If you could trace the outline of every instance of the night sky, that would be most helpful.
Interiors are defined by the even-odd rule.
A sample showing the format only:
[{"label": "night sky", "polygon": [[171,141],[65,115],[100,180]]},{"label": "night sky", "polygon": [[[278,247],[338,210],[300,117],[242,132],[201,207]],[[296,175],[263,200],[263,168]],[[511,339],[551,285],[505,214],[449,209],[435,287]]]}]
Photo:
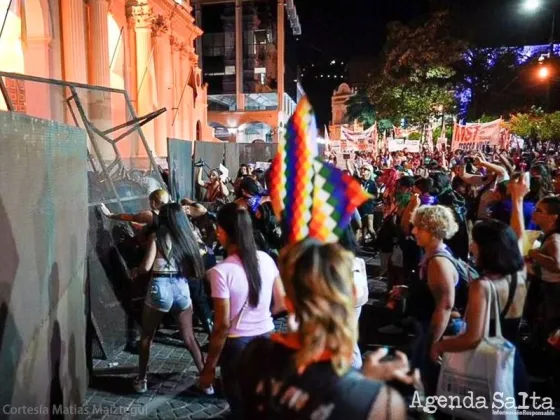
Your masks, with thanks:
[{"label": "night sky", "polygon": [[[301,68],[309,68],[313,63],[315,72],[323,72],[332,60],[348,62],[359,57],[374,57],[380,53],[385,41],[387,23],[398,20],[406,23],[425,16],[437,5],[452,8],[458,32],[475,44],[487,46],[542,44],[547,43],[550,32],[552,16],[551,10],[543,9],[533,16],[520,13],[521,0],[350,0],[343,1],[327,0],[295,0],[303,32],[298,41],[298,60]],[[304,77],[304,87],[316,110],[319,126],[321,127],[330,121],[330,98],[335,87],[344,80],[321,81],[311,77]]]}]

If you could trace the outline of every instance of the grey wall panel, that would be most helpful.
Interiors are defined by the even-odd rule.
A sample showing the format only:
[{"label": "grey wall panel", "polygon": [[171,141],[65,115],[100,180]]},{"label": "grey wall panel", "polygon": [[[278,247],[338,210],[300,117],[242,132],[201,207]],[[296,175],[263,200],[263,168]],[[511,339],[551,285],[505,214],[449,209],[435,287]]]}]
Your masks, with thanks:
[{"label": "grey wall panel", "polygon": [[240,144],[240,152],[239,159],[240,163],[246,163],[267,162],[272,159],[273,159],[277,151],[278,144],[266,143],[255,143],[251,144]]},{"label": "grey wall panel", "polygon": [[226,153],[225,154],[225,159],[226,163],[225,166],[229,169],[230,177],[233,181],[235,181],[239,167],[240,163],[239,155],[240,153],[240,145],[235,143],[226,143],[225,146]]},{"label": "grey wall panel", "polygon": [[[86,135],[83,130],[18,114],[0,112],[0,398],[0,406],[47,407],[51,404],[80,405],[83,401],[87,385],[85,337],[86,320],[85,297],[85,280],[88,220],[88,205]],[[37,418],[49,418],[45,413]]]},{"label": "grey wall panel", "polygon": [[193,198],[194,194],[193,189],[193,143],[189,141],[168,138],[168,153],[170,180],[170,184],[171,194],[174,200],[178,201],[183,198]]}]

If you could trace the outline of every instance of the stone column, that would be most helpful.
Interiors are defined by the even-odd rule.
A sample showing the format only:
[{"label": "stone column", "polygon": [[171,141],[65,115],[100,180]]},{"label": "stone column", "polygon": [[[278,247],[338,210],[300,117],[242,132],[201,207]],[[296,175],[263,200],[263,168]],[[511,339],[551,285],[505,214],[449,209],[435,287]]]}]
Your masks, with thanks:
[{"label": "stone column", "polygon": [[172,118],[173,124],[173,136],[178,139],[182,139],[182,128],[181,109],[183,105],[180,103],[184,85],[181,76],[182,75],[180,58],[181,54],[181,44],[175,37],[171,37],[172,55],[173,73],[173,114]]},{"label": "stone column", "polygon": [[243,65],[243,15],[242,0],[235,0],[235,42],[236,64],[235,68],[236,82],[236,96],[237,110],[239,111],[244,110],[245,106],[244,104],[243,85],[243,78],[244,74]]},{"label": "stone column", "polygon": [[[44,37],[35,37],[27,39],[27,46],[24,61],[26,73],[30,75],[42,77],[51,77],[50,64],[51,37],[46,36]],[[25,83],[26,109],[27,113],[35,117],[50,120],[52,116],[51,99],[53,89],[56,95],[61,90],[54,86],[51,90],[51,85],[44,83]]]},{"label": "stone column", "polygon": [[[89,52],[90,56],[89,65],[89,83],[94,85],[110,87],[110,70],[108,32],[108,24],[109,0],[89,0],[89,13],[90,17],[89,32]],[[67,24],[65,20],[63,27]]]},{"label": "stone column", "polygon": [[284,103],[285,81],[285,11],[284,0],[278,0],[277,7],[277,88],[278,100],[277,98],[278,106],[278,122],[276,130],[276,142],[279,142],[283,132],[283,130],[280,126],[280,121],[283,121],[284,117]]},{"label": "stone column", "polygon": [[[152,35],[152,22],[154,18],[151,8],[145,3],[136,2],[136,4],[129,4],[126,11],[133,20],[135,27],[136,55],[137,91],[137,111],[139,116],[143,116],[154,111],[154,103],[155,99],[153,94],[152,77],[151,71],[154,67],[152,62],[153,58]],[[154,120],[142,126],[142,130],[151,151],[155,154],[155,141]],[[145,153],[140,146],[140,153],[143,157]]]},{"label": "stone column", "polygon": [[64,57],[63,62],[64,79],[68,81],[82,83],[86,84],[88,82],[87,73],[86,39],[85,26],[85,5],[84,0],[60,0],[62,26],[63,48]]},{"label": "stone column", "polygon": [[190,66],[186,45],[183,42],[180,52],[180,75],[182,97],[179,114],[181,118],[182,124],[181,138],[193,141],[195,140],[192,134],[192,124],[189,120],[189,112],[192,105],[192,92],[187,85],[192,70]]},{"label": "stone column", "polygon": [[136,41],[135,22],[133,17],[128,14],[127,19],[127,69],[129,73],[127,80],[127,88],[131,102],[132,102],[135,109],[137,111],[137,94],[136,89],[137,89],[136,56]]},{"label": "stone column", "polygon": [[[89,40],[88,44],[89,64],[88,80],[91,85],[106,87],[110,87],[110,70],[108,32],[108,26],[109,0],[88,0],[89,12],[89,23],[88,28]],[[78,90],[78,95],[82,101],[87,97],[89,102],[87,109],[88,117],[92,124],[98,129],[102,131],[106,130],[112,126],[111,103],[111,94],[100,90],[90,90],[86,96],[82,90]],[[111,163],[116,156],[113,146],[102,138],[96,135],[95,140],[102,155],[102,159],[107,163]]]},{"label": "stone column", "polygon": [[167,109],[166,113],[158,117],[155,121],[155,130],[156,134],[155,149],[157,155],[161,157],[167,156],[167,137],[171,135],[171,128],[173,113],[172,96],[173,78],[171,60],[171,46],[168,33],[169,29],[167,20],[160,14],[154,21],[152,27],[153,43],[155,48],[154,53],[155,66],[157,86],[157,99],[158,107]]},{"label": "stone column", "polygon": [[[60,0],[60,18],[64,25],[61,24],[63,57],[62,64],[63,80],[81,83],[88,84],[88,77],[86,47],[86,30],[87,26],[86,21],[85,4],[84,0]],[[67,106],[65,116],[67,124],[74,125],[75,123],[73,117]],[[76,116],[79,122],[79,115]]]}]

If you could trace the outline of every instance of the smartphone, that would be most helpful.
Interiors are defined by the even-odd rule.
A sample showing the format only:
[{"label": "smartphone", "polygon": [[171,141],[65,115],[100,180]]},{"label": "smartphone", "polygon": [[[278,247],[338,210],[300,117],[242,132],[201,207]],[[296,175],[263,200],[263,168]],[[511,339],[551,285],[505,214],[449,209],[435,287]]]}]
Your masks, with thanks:
[{"label": "smartphone", "polygon": [[388,362],[390,362],[396,360],[396,348],[392,347],[385,346],[379,345],[368,345],[367,353],[373,352],[373,353],[377,351],[382,348],[387,348],[388,352],[386,356],[379,360],[383,363]]}]

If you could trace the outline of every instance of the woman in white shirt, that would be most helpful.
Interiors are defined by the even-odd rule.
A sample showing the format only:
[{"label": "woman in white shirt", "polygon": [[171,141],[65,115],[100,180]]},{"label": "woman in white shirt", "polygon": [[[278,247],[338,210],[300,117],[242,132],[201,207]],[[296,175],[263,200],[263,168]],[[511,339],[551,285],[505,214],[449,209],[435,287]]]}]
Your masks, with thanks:
[{"label": "woman in white shirt", "polygon": [[[363,259],[356,256],[358,249],[358,244],[352,229],[348,226],[339,241],[340,246],[353,253],[354,257],[353,275],[354,281],[355,305],[356,323],[359,324],[359,319],[363,306],[368,302],[369,294],[365,261]],[[363,364],[360,350],[357,341],[354,345],[354,349],[352,365],[355,369],[361,369]]]}]

